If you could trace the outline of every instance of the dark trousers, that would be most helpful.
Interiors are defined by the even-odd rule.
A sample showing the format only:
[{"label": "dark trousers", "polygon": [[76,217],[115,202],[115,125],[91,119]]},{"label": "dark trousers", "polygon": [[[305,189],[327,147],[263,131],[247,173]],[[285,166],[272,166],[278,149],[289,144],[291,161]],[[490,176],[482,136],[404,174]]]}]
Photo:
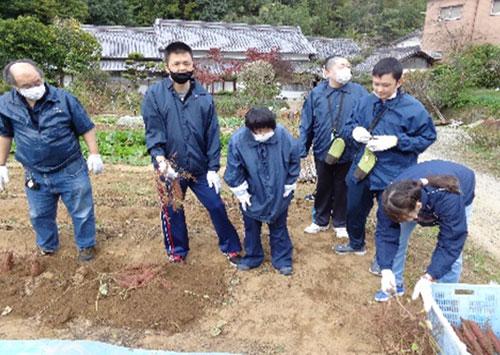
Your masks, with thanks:
[{"label": "dark trousers", "polygon": [[[268,224],[270,235],[270,244],[272,264],[278,270],[284,267],[292,267],[292,261],[293,246],[287,228],[287,219],[288,209],[274,221]],[[261,240],[261,234],[262,222],[247,216],[243,214],[245,233],[244,243],[245,255],[241,261],[241,263],[245,264],[251,268],[258,267],[264,260],[264,252]]]},{"label": "dark trousers", "polygon": [[[198,199],[208,211],[219,240],[219,248],[223,253],[236,252],[241,252],[241,244],[237,233],[234,227],[229,220],[224,203],[214,189],[209,187],[205,175],[201,175],[193,179],[188,180],[180,178],[180,185],[184,194],[189,186]],[[185,257],[189,250],[189,246],[188,233],[185,218],[184,210],[180,207],[175,210],[170,206],[167,208],[168,216],[162,211],[161,216],[165,247],[168,255],[179,255]]]},{"label": "dark trousers", "polygon": [[330,216],[332,216],[334,228],[346,227],[347,188],[345,179],[352,162],[329,165],[322,161],[315,159],[315,163],[317,174],[317,184],[314,203],[314,222],[320,226],[327,226],[330,220]]},{"label": "dark trousers", "polygon": [[374,204],[374,199],[377,199],[379,206],[381,206],[381,202],[382,190],[374,191],[369,189],[369,179],[365,179],[358,183],[349,182],[348,185],[347,208],[347,231],[349,235],[350,245],[353,249],[359,249],[365,246],[365,227],[367,218]]}]

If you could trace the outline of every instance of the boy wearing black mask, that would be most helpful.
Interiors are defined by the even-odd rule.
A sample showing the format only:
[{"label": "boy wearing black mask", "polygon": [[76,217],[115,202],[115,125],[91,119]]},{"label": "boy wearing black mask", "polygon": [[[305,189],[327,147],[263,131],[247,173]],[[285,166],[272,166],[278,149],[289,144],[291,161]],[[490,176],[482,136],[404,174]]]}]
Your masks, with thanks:
[{"label": "boy wearing black mask", "polygon": [[[236,231],[228,218],[224,204],[219,195],[221,184],[217,171],[220,167],[220,142],[218,121],[212,96],[205,90],[201,84],[192,78],[194,69],[192,50],[188,45],[182,42],[173,42],[165,48],[165,65],[170,77],[151,86],[145,96],[142,106],[142,113],[146,130],[146,145],[155,167],[169,182],[178,179],[183,193],[189,187],[208,211],[218,237],[220,250],[234,263],[238,262],[241,245]],[[167,255],[171,262],[183,262],[189,252],[189,241],[183,208],[174,209],[170,205],[166,211],[161,211],[161,221]],[[192,178],[185,178],[188,173]]]}]

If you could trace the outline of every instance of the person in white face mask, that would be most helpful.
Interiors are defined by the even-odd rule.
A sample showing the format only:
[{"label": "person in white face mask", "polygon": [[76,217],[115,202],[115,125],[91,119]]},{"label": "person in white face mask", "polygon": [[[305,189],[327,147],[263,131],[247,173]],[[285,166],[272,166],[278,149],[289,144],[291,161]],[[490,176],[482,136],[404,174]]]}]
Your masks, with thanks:
[{"label": "person in white face mask", "polygon": [[[103,163],[98,150],[94,125],[77,99],[65,91],[45,83],[43,73],[33,61],[26,59],[10,62],[4,69],[3,74],[5,82],[11,85],[13,89],[0,97],[0,191],[4,190],[9,180],[6,162],[10,151],[12,140],[16,142],[16,158],[24,167],[26,192],[28,200],[31,220],[36,236],[36,243],[40,254],[47,255],[55,253],[59,247],[58,230],[56,222],[56,211],[59,198],[63,200],[73,221],[79,261],[89,261],[95,257],[95,221],[91,186],[88,171],[97,174],[103,172]],[[78,137],[83,137],[90,153],[86,163],[83,158]]]},{"label": "person in white face mask", "polygon": [[238,270],[247,270],[258,267],[264,260],[264,253],[261,241],[261,228],[263,223],[267,223],[269,227],[272,264],[279,273],[287,276],[292,274],[292,245],[287,227],[287,214],[289,205],[292,199],[300,169],[300,161],[297,142],[283,126],[277,125],[274,113],[265,108],[253,108],[245,115],[245,125],[233,134],[229,143],[227,163],[224,179],[240,203],[245,227],[245,255],[237,264]]},{"label": "person in white face mask", "polygon": [[313,223],[304,229],[304,233],[313,234],[328,230],[331,219],[336,237],[341,238],[348,238],[346,227],[346,198],[347,190],[345,182],[345,178],[353,158],[353,148],[347,144],[342,151],[336,151],[336,157],[332,156],[330,149],[346,140],[344,129],[349,123],[354,107],[368,92],[360,85],[352,82],[351,64],[344,58],[334,56],[326,59],[323,71],[324,81],[312,90],[305,102],[302,112],[300,129],[301,157],[305,159],[312,144],[317,175],[317,183],[314,202],[313,217]]}]

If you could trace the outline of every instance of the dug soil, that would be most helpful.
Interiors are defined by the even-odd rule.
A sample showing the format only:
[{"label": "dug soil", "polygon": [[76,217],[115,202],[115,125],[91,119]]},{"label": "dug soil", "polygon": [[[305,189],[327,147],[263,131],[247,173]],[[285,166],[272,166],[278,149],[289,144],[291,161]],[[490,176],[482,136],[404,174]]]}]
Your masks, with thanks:
[{"label": "dug soil", "polygon": [[[266,261],[260,268],[247,272],[236,271],[218,249],[216,235],[207,213],[191,193],[187,194],[185,208],[190,236],[190,253],[185,264],[169,264],[166,259],[159,220],[158,200],[151,168],[108,165],[104,174],[92,178],[96,210],[98,251],[96,260],[87,264],[77,263],[71,222],[61,202],[59,211],[60,250],[53,256],[35,257],[34,236],[29,219],[20,166],[12,163],[9,190],[0,195],[0,250],[3,258],[11,250],[14,262],[0,274],[0,313],[0,338],[11,339],[57,338],[62,339],[94,339],[127,346],[182,351],[220,351],[241,353],[340,354],[382,353],[380,313],[382,306],[371,300],[381,281],[367,272],[373,255],[373,240],[369,235],[367,256],[336,256],[330,248],[341,241],[330,231],[315,235],[305,235],[302,230],[311,222],[311,203],[304,200],[304,196],[313,191],[314,185],[300,185],[290,208],[288,224],[294,245],[294,275],[288,278],[275,272],[269,261],[268,230],[263,229]],[[236,201],[225,188],[222,193],[230,218],[242,237],[242,221]],[[410,255],[408,260],[412,287],[430,255]],[[420,305],[413,302],[411,312],[419,312]],[[408,306],[410,301],[406,295],[400,301]]]}]

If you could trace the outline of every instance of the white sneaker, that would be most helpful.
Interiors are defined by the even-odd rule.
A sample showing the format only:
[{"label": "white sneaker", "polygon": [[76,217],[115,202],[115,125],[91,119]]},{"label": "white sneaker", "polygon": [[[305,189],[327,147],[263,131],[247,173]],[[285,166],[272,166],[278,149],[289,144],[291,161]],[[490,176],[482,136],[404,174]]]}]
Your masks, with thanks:
[{"label": "white sneaker", "polygon": [[304,231],[305,233],[312,234],[316,234],[323,231],[327,231],[328,230],[328,226],[320,226],[314,223],[312,223],[312,224],[305,228]]},{"label": "white sneaker", "polygon": [[341,227],[339,228],[334,228],[335,233],[337,238],[349,238],[348,233],[345,227]]}]

